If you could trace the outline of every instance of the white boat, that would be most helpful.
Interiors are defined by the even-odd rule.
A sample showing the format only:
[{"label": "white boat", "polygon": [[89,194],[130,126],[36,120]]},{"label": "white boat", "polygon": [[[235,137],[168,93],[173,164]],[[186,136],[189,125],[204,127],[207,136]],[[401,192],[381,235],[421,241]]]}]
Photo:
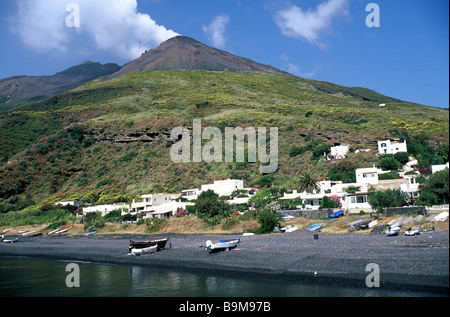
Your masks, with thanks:
[{"label": "white boat", "polygon": [[212,252],[221,251],[225,250],[228,251],[236,247],[238,243],[236,240],[227,242],[212,243],[210,240],[207,240],[206,243],[206,248],[210,253]]},{"label": "white boat", "polygon": [[284,232],[291,233],[289,232],[293,232],[299,229],[295,226],[289,228]]},{"label": "white boat", "polygon": [[410,228],[406,230],[405,231],[405,235],[410,236],[412,236],[420,234],[420,231],[421,227],[419,226],[415,226],[417,227]]},{"label": "white boat", "polygon": [[61,230],[60,229],[60,228],[53,230],[47,233],[47,235],[50,235],[55,233]]},{"label": "white boat", "polygon": [[243,233],[243,236],[254,236],[254,233]]},{"label": "white boat", "polygon": [[131,250],[131,254],[135,256],[137,256],[147,254],[155,253],[157,250],[158,246],[157,245],[153,245],[155,246],[152,246],[144,248],[132,248]]},{"label": "white boat", "polygon": [[32,232],[27,232],[22,234],[22,236],[28,236],[33,234],[37,231],[30,231]]},{"label": "white boat", "polygon": [[375,220],[373,221],[371,221],[368,225],[369,228],[371,228],[378,224],[379,223]]},{"label": "white boat", "polygon": [[390,228],[386,229],[385,234],[388,236],[394,236],[398,235],[400,231],[400,227],[398,226],[394,226],[396,227],[388,227]]},{"label": "white boat", "polygon": [[439,221],[443,222],[447,220],[449,216],[449,213],[447,212],[443,212],[439,213],[436,217],[434,217],[433,221]]},{"label": "white boat", "polygon": [[61,234],[66,232],[69,230],[67,229],[62,229],[64,230],[60,230],[54,233],[56,235],[61,235]]}]

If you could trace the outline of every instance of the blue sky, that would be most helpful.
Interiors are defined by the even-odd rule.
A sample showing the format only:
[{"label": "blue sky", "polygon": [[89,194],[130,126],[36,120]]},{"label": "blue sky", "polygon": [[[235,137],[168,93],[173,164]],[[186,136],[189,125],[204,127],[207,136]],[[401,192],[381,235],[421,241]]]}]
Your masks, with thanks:
[{"label": "blue sky", "polygon": [[[0,78],[18,75],[51,75],[87,60],[97,61],[102,63],[113,62],[122,65],[139,56],[143,50],[153,48],[166,39],[178,34],[192,37],[204,43],[281,69],[301,77],[332,82],[340,85],[366,87],[388,96],[422,104],[447,108],[449,104],[449,0],[209,0],[0,0]],[[371,3],[378,4],[380,27],[367,27],[365,18],[373,12],[366,11],[366,6]],[[79,27],[67,27],[66,18],[76,11],[66,11],[67,4],[75,4],[79,9]]]}]

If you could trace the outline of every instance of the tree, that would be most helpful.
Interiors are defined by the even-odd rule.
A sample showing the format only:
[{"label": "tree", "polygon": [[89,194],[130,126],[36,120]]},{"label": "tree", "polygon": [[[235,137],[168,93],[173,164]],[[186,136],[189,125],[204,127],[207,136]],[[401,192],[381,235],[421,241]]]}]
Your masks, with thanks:
[{"label": "tree", "polygon": [[261,225],[259,229],[260,233],[268,233],[272,232],[275,226],[279,224],[281,216],[281,214],[277,212],[275,212],[269,209],[265,209],[260,211],[257,215],[257,219],[258,221]]},{"label": "tree", "polygon": [[304,192],[304,191],[308,192],[312,192],[315,190],[316,192],[320,191],[320,186],[318,183],[318,179],[311,173],[307,171],[305,171],[300,175],[299,180],[299,188],[300,192]]},{"label": "tree", "polygon": [[420,185],[420,196],[426,195],[427,199],[423,198],[417,202],[428,202],[435,201],[430,198],[433,197],[429,194],[433,194],[437,196],[438,200],[435,204],[439,203],[443,203],[445,204],[449,202],[449,169],[445,169],[445,170],[437,172],[431,175],[427,181]]},{"label": "tree", "polygon": [[374,209],[379,213],[383,212],[383,208],[392,207],[400,207],[404,206],[408,204],[408,199],[407,194],[398,189],[376,190],[371,189],[369,192],[369,203],[372,207]]},{"label": "tree", "polygon": [[248,204],[252,207],[259,210],[263,208],[273,201],[275,197],[270,189],[265,189],[258,191],[258,193],[253,196],[249,199]]},{"label": "tree", "polygon": [[394,153],[394,157],[399,163],[404,164],[408,163],[409,161],[409,154],[406,152],[399,152],[395,154]]},{"label": "tree", "polygon": [[199,196],[195,203],[195,210],[200,214],[204,215],[208,217],[213,217],[217,215],[221,215],[225,211],[229,210],[229,205],[224,201],[219,199],[219,195],[212,190],[207,190],[206,192],[202,192]]},{"label": "tree", "polygon": [[321,209],[337,208],[338,206],[330,197],[326,196],[325,195],[322,199],[322,202],[320,208]]},{"label": "tree", "polygon": [[382,170],[398,170],[400,165],[398,161],[393,157],[392,156],[388,156],[386,157],[382,157],[379,161],[379,166],[380,166]]}]

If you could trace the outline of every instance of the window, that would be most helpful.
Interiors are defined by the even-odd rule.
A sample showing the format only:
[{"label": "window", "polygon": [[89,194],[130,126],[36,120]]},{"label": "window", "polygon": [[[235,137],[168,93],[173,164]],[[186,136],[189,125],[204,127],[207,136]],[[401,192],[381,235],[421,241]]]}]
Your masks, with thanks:
[{"label": "window", "polygon": [[383,143],[382,142],[381,147],[387,147],[387,144],[385,143]]},{"label": "window", "polygon": [[367,203],[367,195],[362,195],[364,196],[351,196],[351,203],[353,204],[357,203],[358,204],[363,203]]},{"label": "window", "polygon": [[376,174],[374,173],[365,173],[367,174],[363,174],[363,178],[371,178],[376,176]]}]

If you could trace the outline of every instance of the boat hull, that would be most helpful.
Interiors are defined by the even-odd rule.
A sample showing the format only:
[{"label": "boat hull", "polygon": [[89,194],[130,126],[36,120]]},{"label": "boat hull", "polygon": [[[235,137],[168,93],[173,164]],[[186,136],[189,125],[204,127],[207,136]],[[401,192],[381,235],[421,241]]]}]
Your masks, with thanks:
[{"label": "boat hull", "polygon": [[155,253],[157,250],[157,245],[155,245],[150,247],[144,248],[135,248],[131,249],[131,254],[135,256],[139,256],[141,255]]},{"label": "boat hull", "polygon": [[154,246],[157,246],[158,249],[164,249],[169,239],[169,238],[165,239],[161,239],[145,241],[136,241],[130,240],[130,248],[133,249],[139,249],[146,248]]},{"label": "boat hull", "polygon": [[236,248],[236,247],[238,243],[236,240],[227,242],[212,243],[212,242],[208,240],[206,243],[206,248],[210,254],[211,253],[221,251],[227,251]]},{"label": "boat hull", "polygon": [[318,230],[322,227],[322,223],[317,224],[313,225],[308,228],[308,231],[313,232]]}]

